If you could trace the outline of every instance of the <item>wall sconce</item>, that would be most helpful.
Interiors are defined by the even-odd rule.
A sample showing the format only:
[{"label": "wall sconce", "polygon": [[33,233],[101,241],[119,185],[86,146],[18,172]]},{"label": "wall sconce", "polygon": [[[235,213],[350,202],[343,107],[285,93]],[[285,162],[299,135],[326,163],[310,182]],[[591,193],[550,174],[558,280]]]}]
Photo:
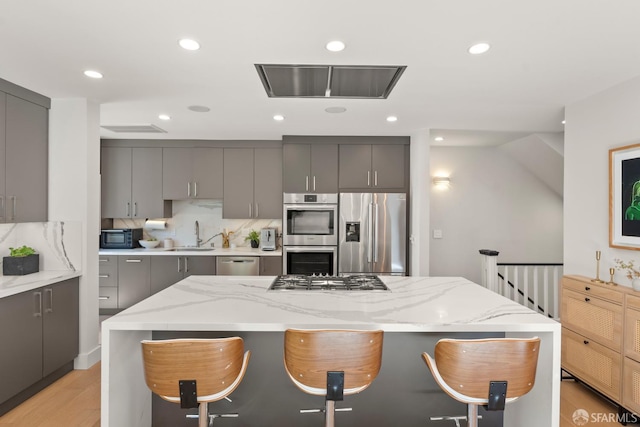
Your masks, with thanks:
[{"label": "wall sconce", "polygon": [[438,176],[433,178],[433,184],[434,184],[436,188],[443,189],[448,189],[450,185],[450,179],[451,178],[447,177]]}]

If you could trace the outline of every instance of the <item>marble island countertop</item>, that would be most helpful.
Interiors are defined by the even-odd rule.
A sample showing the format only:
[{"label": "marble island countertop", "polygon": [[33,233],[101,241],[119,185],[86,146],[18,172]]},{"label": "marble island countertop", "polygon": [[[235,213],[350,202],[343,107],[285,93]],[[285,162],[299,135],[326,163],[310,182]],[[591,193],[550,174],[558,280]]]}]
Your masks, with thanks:
[{"label": "marble island countertop", "polygon": [[0,276],[0,298],[3,298],[42,287],[69,279],[81,276],[83,274],[78,271],[40,271],[40,272],[19,276]]},{"label": "marble island countertop", "polygon": [[103,322],[103,328],[112,329],[169,330],[282,331],[289,327],[316,328],[378,328],[388,331],[412,332],[445,331],[496,331],[560,330],[560,324],[463,278],[441,277],[404,277],[382,276],[390,291],[383,292],[351,291],[266,291],[275,277],[203,276],[191,276]]},{"label": "marble island countertop", "polygon": [[111,249],[99,249],[99,255],[121,255],[130,256],[134,255],[171,256],[281,256],[283,250],[279,249],[272,251],[264,251],[258,248],[245,247],[227,248],[217,248],[204,247],[200,248],[190,247],[181,247],[167,248],[157,247],[159,248]]}]

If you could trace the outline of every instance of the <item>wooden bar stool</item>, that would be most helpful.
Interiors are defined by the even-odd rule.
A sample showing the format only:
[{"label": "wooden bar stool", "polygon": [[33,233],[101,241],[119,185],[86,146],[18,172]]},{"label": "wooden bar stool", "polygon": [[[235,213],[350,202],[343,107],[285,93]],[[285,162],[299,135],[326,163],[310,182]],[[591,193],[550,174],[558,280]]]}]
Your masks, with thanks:
[{"label": "wooden bar stool", "polygon": [[[435,359],[425,352],[422,356],[439,386],[452,398],[468,405],[467,416],[467,426],[478,427],[478,405],[484,405],[489,410],[504,410],[504,405],[528,393],[534,386],[540,343],[540,339],[535,337],[529,339],[501,338],[468,340],[442,339],[435,345]],[[445,419],[454,420],[459,425],[458,419],[464,419],[464,417],[432,417],[432,419]]]},{"label": "wooden bar stool", "polygon": [[212,424],[215,417],[237,417],[239,414],[224,414],[208,415],[208,403],[227,398],[238,386],[244,377],[250,356],[250,351],[244,352],[243,338],[237,337],[212,339],[191,339],[145,340],[141,342],[143,354],[145,381],[151,391],[169,402],[180,403],[183,408],[199,408],[199,427],[205,427]]},{"label": "wooden bar stool", "polygon": [[[380,370],[382,353],[383,331],[333,330],[301,330],[289,329],[285,331],[284,362],[286,370],[293,383],[302,391],[312,395],[325,396],[325,427],[334,427],[335,400],[343,400],[343,395],[351,395],[363,391],[374,381]],[[322,412],[318,410],[302,410],[299,412]],[[337,410],[350,410],[352,408],[342,408]]]}]

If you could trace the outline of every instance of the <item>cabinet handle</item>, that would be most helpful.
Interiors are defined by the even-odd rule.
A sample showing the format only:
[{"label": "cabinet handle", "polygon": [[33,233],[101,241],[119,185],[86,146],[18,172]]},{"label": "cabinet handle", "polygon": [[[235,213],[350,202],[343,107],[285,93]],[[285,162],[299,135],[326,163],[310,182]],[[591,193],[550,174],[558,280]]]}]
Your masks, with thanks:
[{"label": "cabinet handle", "polygon": [[99,262],[107,262],[110,260],[106,259],[99,259]]},{"label": "cabinet handle", "polygon": [[256,212],[255,217],[258,218],[259,216],[259,205],[260,204],[256,203]]},{"label": "cabinet handle", "polygon": [[17,198],[14,194],[14,196],[11,196],[12,202],[12,210],[11,221],[15,221],[15,219],[17,215],[16,210]]},{"label": "cabinet handle", "polygon": [[590,301],[590,298],[586,297],[585,296],[585,301],[588,302]]},{"label": "cabinet handle", "polygon": [[588,340],[584,340],[583,342],[586,346],[587,344],[588,346],[589,342]]},{"label": "cabinet handle", "polygon": [[140,263],[143,261],[139,259],[126,259],[125,262],[130,263]]},{"label": "cabinet handle", "polygon": [[378,172],[376,171],[374,171],[374,186],[378,187]]},{"label": "cabinet handle", "polygon": [[590,291],[591,288],[587,286],[585,286],[585,290],[588,291]]},{"label": "cabinet handle", "polygon": [[370,186],[370,171],[367,171],[367,186]]},{"label": "cabinet handle", "polygon": [[190,197],[191,197],[191,184],[189,181],[187,184],[187,196]]},{"label": "cabinet handle", "polygon": [[134,202],[134,212],[133,216],[136,217],[138,216],[137,202]]},{"label": "cabinet handle", "polygon": [[37,310],[34,314],[34,317],[42,317],[42,293],[38,291],[39,292],[34,292],[34,296],[37,297]]},{"label": "cabinet handle", "polygon": [[252,215],[252,203],[249,203],[249,218],[250,218],[254,217]]},{"label": "cabinet handle", "polygon": [[315,193],[316,189],[316,176],[313,176],[313,190]]},{"label": "cabinet handle", "polygon": [[130,217],[130,202],[127,202],[126,205],[126,215],[124,216],[129,217]]},{"label": "cabinet handle", "polygon": [[111,298],[108,296],[99,296],[99,300],[107,300]]},{"label": "cabinet handle", "polygon": [[176,271],[181,272],[181,266],[180,257],[177,257],[178,265],[178,270]]},{"label": "cabinet handle", "polygon": [[184,258],[185,266],[185,273],[188,273],[189,271],[188,262],[188,258],[186,257]]},{"label": "cabinet handle", "polygon": [[98,276],[100,277],[98,278],[109,278],[109,275],[107,274],[103,274]]},{"label": "cabinet handle", "polygon": [[44,290],[45,296],[45,300],[48,293],[49,295],[48,301],[49,300],[48,308],[45,308],[45,313],[52,313],[53,311],[53,292],[51,288],[48,288]]},{"label": "cabinet handle", "polygon": [[197,191],[197,182],[194,182],[194,197],[197,197],[198,192]]}]

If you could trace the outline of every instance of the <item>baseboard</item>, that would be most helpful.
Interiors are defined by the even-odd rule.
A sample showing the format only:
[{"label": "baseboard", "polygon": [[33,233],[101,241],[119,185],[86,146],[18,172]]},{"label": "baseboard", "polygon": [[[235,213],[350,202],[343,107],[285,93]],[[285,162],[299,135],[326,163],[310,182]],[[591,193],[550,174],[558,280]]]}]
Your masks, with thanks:
[{"label": "baseboard", "polygon": [[101,360],[101,346],[99,345],[94,348],[94,349],[87,353],[81,353],[75,358],[74,363],[74,369],[85,370],[83,369],[88,369],[92,366],[97,363]]}]

